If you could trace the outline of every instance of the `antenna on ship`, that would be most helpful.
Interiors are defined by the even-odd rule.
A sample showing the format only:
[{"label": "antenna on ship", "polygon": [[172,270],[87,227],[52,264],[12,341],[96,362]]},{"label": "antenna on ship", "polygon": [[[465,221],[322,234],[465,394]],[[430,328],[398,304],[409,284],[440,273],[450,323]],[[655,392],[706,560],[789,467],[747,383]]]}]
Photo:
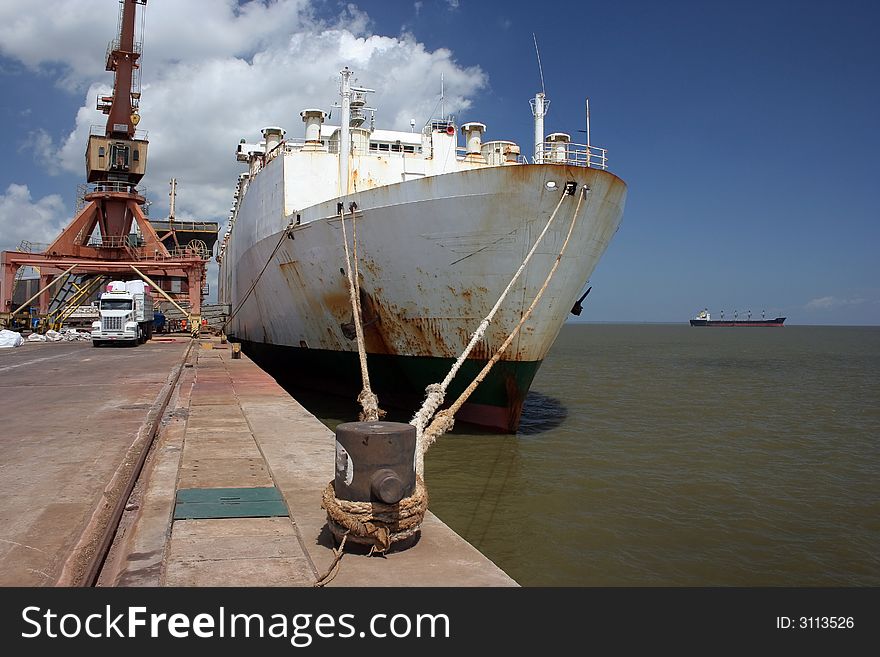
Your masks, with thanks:
[{"label": "antenna on ship", "polygon": [[536,37],[533,32],[533,37],[535,44],[542,90],[533,99],[529,99],[534,119],[534,163],[543,163],[544,126],[544,118],[549,107],[549,100],[546,100],[543,74]]},{"label": "antenna on ship", "polygon": [[588,96],[585,100],[585,104],[586,138],[586,144],[588,148],[588,153],[591,145],[590,126],[590,108],[589,99]]},{"label": "antenna on ship", "polygon": [[[436,104],[429,114],[422,127],[423,131],[437,116],[438,107],[440,110],[440,118],[444,118],[444,101],[445,97],[444,92],[444,84],[443,73],[441,73],[441,92]],[[414,118],[411,122],[411,127],[415,128]]]},{"label": "antenna on ship", "polygon": [[441,71],[441,82],[440,105],[440,116],[445,119],[445,98],[444,79],[444,75]]},{"label": "antenna on ship", "polygon": [[581,130],[577,131],[585,133],[586,146],[585,159],[585,164],[589,167],[591,163],[591,147],[590,124],[590,111],[589,98],[585,97],[585,130]]},{"label": "antenna on ship", "polygon": [[535,33],[533,33],[533,38],[535,46],[540,78],[541,80],[541,93],[545,95],[545,87],[542,68],[538,46]]}]

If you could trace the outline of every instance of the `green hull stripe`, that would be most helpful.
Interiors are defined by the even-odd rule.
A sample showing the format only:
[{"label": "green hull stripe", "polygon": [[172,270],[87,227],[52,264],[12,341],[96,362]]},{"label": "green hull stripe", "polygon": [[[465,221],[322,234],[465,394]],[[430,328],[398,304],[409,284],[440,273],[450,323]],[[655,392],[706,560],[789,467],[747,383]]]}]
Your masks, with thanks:
[{"label": "green hull stripe", "polygon": [[[361,388],[358,353],[292,347],[242,341],[245,353],[283,385],[287,383],[340,394],[358,394]],[[384,393],[406,397],[423,398],[428,385],[442,381],[454,363],[453,358],[368,354],[367,359],[372,389],[379,394]],[[468,399],[470,403],[508,408],[514,405],[521,405],[542,361],[501,361],[496,363],[486,378]],[[487,360],[466,360],[447,390],[446,399],[451,401],[458,397],[486,364]]]}]

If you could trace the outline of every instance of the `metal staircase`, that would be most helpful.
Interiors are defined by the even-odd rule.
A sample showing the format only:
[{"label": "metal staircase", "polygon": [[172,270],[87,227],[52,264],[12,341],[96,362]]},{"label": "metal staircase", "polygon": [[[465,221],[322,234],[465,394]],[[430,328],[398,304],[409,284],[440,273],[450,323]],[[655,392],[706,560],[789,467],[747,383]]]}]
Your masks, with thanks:
[{"label": "metal staircase", "polygon": [[60,330],[64,322],[107,280],[107,276],[93,275],[68,275],[60,289],[51,302],[49,311],[46,317],[46,324],[49,329]]}]

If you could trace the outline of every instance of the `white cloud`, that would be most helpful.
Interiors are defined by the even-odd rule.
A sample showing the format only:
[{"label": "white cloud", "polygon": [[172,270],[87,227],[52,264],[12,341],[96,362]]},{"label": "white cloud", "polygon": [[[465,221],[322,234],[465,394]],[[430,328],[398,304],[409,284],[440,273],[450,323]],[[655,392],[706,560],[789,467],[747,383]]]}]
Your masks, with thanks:
[{"label": "white cloud", "polygon": [[[138,7],[138,24],[145,15],[144,61],[155,67],[162,67],[171,62],[229,54],[248,56],[282,35],[298,30],[311,17],[310,0],[249,0],[240,4],[237,0],[187,0],[183,2],[154,0],[145,7]],[[32,70],[55,74],[57,83],[69,89],[82,88],[95,80],[105,78],[105,45],[116,37],[118,12],[115,5],[104,0],[46,0],[24,12],[19,0],[0,0],[0,53],[19,61]]]},{"label": "white cloud", "polygon": [[101,0],[58,1],[26,6],[14,0],[3,0],[0,4],[0,54],[17,60],[30,69],[52,75],[58,85],[71,89],[76,88],[83,78],[103,71],[105,50],[96,34],[104,34],[104,44],[111,39],[116,27],[116,12]]},{"label": "white cloud", "polygon": [[47,195],[37,201],[33,200],[29,189],[26,185],[12,184],[0,196],[0,250],[16,250],[22,240],[36,242],[49,243],[55,238],[70,218],[60,196],[56,194]]},{"label": "white cloud", "polygon": [[814,299],[805,304],[805,308],[809,310],[831,310],[840,307],[858,305],[864,303],[866,299],[860,298],[839,298],[832,296],[828,296]]},{"label": "white cloud", "polygon": [[18,148],[19,152],[30,152],[36,162],[42,166],[46,171],[52,175],[59,173],[61,169],[60,164],[56,156],[57,146],[51,136],[46,130],[41,128],[28,134],[28,139]]},{"label": "white cloud", "polygon": [[[146,7],[140,128],[148,132],[150,144],[145,187],[154,200],[154,217],[167,211],[167,182],[172,176],[179,180],[178,210],[203,219],[222,219],[227,214],[236,177],[242,169],[233,156],[238,139],[258,140],[261,127],[281,124],[291,136],[300,136],[303,129],[299,111],[307,107],[329,108],[338,100],[339,72],[346,65],[355,71],[358,83],[377,90],[370,103],[378,108],[377,127],[408,130],[410,117],[425,122],[436,105],[442,72],[444,78],[447,110],[456,113],[468,108],[474,95],[487,84],[481,68],[459,66],[448,49],[429,51],[411,35],[392,37],[369,34],[370,18],[351,4],[333,19],[319,19],[310,0],[250,1],[239,6],[234,0],[188,0],[184,2],[151,1]],[[85,94],[72,131],[53,141],[46,130],[41,131],[37,159],[51,172],[58,168],[82,176],[83,154],[90,125],[104,125],[107,117],[95,109],[96,96],[110,92],[112,74],[104,70],[105,43],[116,36],[116,11],[104,0],[45,0],[32,12],[21,12],[20,3],[0,0],[0,53],[16,59],[32,69],[50,73],[58,83]]]}]

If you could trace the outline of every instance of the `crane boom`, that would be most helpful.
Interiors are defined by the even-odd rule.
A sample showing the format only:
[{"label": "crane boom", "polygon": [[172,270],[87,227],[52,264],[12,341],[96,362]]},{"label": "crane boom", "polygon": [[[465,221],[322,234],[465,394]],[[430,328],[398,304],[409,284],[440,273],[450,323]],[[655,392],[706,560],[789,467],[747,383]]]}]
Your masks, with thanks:
[{"label": "crane boom", "polygon": [[122,136],[133,138],[137,119],[134,119],[137,99],[132,97],[139,92],[133,92],[132,85],[134,73],[139,66],[140,48],[135,42],[135,27],[136,5],[141,4],[146,5],[146,0],[122,0],[122,12],[120,17],[119,34],[118,39],[108,48],[107,70],[115,72],[114,87],[106,128],[106,136]]}]

